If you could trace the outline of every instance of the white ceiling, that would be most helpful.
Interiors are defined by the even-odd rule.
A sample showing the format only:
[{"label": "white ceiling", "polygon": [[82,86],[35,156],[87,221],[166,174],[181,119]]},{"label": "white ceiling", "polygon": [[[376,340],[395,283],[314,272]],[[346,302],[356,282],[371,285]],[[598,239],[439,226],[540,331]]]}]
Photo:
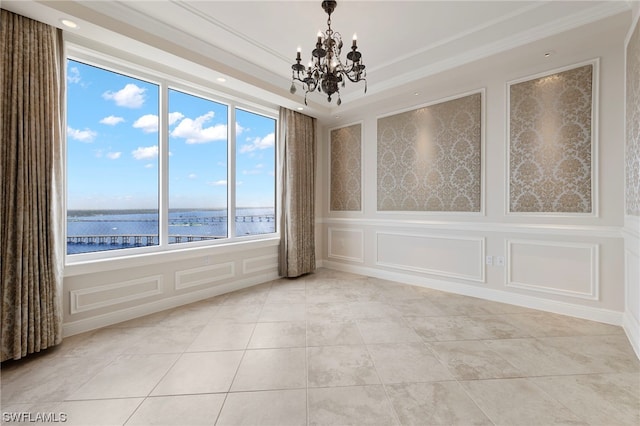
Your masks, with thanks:
[{"label": "white ceiling", "polygon": [[[139,1],[18,1],[4,0],[1,7],[61,27],[60,18],[74,18],[81,26],[71,36],[86,38],[140,55],[147,51],[156,51],[156,60],[171,61],[157,57],[157,51],[170,52],[173,58],[185,57],[212,72],[200,75],[205,79],[221,74],[228,77],[227,90],[248,91],[258,98],[291,107],[302,104],[303,96],[301,89],[296,95],[289,95],[291,68],[297,47],[302,47],[303,63],[307,62],[318,31],[326,29],[327,16],[320,6],[321,1]],[[346,46],[355,32],[358,36],[358,44],[368,71],[368,93],[390,92],[411,81],[551,35],[587,24],[630,9],[629,1],[397,1],[348,1],[340,1],[332,17],[332,28],[343,35]],[[321,94],[311,94],[309,110],[320,116],[336,111],[335,102],[328,105]],[[348,103],[363,97],[363,84],[349,84],[341,90],[344,109]],[[143,42],[138,49],[129,37]]]}]

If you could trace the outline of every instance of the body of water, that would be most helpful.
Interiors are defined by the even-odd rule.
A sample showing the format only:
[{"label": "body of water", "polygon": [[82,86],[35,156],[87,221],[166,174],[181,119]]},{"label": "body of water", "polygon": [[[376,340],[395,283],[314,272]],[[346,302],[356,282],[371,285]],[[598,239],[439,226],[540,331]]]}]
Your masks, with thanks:
[{"label": "body of water", "polygon": [[[67,254],[74,254],[159,244],[159,229],[158,212],[146,210],[76,211],[69,210],[67,216]],[[227,237],[227,210],[216,210],[182,209],[169,211],[169,243],[177,243]],[[235,211],[236,236],[273,233],[276,229],[274,208],[240,208]]]}]

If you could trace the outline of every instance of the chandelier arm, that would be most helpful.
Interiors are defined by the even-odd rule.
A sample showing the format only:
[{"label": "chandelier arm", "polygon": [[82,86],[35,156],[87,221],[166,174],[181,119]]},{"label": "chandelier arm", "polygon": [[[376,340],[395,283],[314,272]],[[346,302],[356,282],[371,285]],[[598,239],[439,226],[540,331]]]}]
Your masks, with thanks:
[{"label": "chandelier arm", "polygon": [[357,76],[355,77],[351,77],[350,75],[345,73],[344,75],[348,78],[351,82],[356,83],[365,79],[362,78],[358,78]]}]

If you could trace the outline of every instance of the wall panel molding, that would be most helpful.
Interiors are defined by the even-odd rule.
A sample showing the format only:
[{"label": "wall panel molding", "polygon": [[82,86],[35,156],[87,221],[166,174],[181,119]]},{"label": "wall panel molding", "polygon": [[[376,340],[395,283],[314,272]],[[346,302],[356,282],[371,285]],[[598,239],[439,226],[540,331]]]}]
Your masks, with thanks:
[{"label": "wall panel molding", "polygon": [[506,239],[506,287],[517,288],[539,293],[544,293],[582,299],[593,300],[599,300],[599,244],[512,239]]},{"label": "wall panel molding", "polygon": [[549,299],[480,286],[473,284],[441,280],[430,277],[418,276],[400,271],[392,271],[371,267],[333,262],[327,260],[323,262],[323,267],[346,272],[350,272],[411,285],[488,300],[534,309],[596,321],[619,326],[623,324],[624,313],[612,310]]},{"label": "wall panel molding", "polygon": [[[328,237],[328,258],[347,261],[362,263],[364,262],[364,232],[360,229],[355,229],[337,228],[329,227],[327,231]],[[351,234],[351,237],[347,237],[347,234]]]},{"label": "wall panel molding", "polygon": [[363,173],[363,153],[362,144],[364,127],[362,122],[352,124],[329,130],[329,211],[343,211],[362,212],[362,199],[364,178]]},{"label": "wall panel molding", "polygon": [[376,265],[390,268],[406,270],[449,278],[460,279],[478,282],[485,282],[485,267],[484,260],[486,239],[482,237],[459,237],[436,235],[387,232],[376,232]]},{"label": "wall panel molding", "polygon": [[624,253],[625,259],[625,314],[624,329],[637,355],[640,359],[640,258],[640,236],[629,233],[625,238],[625,249]]},{"label": "wall panel molding", "polygon": [[180,290],[192,287],[224,281],[235,277],[235,262],[227,262],[224,263],[182,270],[175,272],[175,281],[174,285],[176,290]]},{"label": "wall panel molding", "polygon": [[90,311],[148,297],[158,295],[163,293],[163,275],[155,275],[128,281],[119,282],[70,291],[70,310],[72,314]]},{"label": "wall panel molding", "polygon": [[136,318],[192,303],[212,297],[264,283],[278,278],[277,273],[248,277],[215,286],[182,293],[174,296],[158,300],[119,310],[115,310],[104,314],[92,316],[88,318],[63,323],[63,336],[67,337],[89,331],[108,326]]},{"label": "wall panel molding", "polygon": [[270,271],[278,269],[278,254],[273,254],[271,255],[260,256],[248,258],[242,260],[242,274],[249,274],[259,272]]},{"label": "wall panel molding", "polygon": [[484,89],[442,99],[411,110],[378,117],[377,122],[377,211],[389,211],[454,212],[478,215],[483,213],[484,151]]},{"label": "wall panel molding", "polygon": [[425,230],[450,231],[493,232],[515,234],[543,234],[551,236],[574,236],[608,238],[623,238],[623,228],[613,226],[568,225],[558,224],[525,224],[497,222],[480,222],[436,220],[404,219],[377,219],[355,218],[319,218],[316,222],[331,226],[350,227],[355,228],[370,227],[378,229],[385,228],[412,228]]},{"label": "wall panel molding", "polygon": [[598,216],[598,106],[599,58],[507,82],[507,116],[506,197],[506,214],[541,216]]}]

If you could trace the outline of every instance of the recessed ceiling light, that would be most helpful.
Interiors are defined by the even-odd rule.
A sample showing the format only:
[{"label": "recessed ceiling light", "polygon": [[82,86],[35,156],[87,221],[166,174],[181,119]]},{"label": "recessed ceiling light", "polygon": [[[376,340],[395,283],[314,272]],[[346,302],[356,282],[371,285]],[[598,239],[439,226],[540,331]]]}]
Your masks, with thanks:
[{"label": "recessed ceiling light", "polygon": [[548,58],[552,56],[556,53],[554,50],[550,50],[546,52],[545,51],[544,56],[546,58]]},{"label": "recessed ceiling light", "polygon": [[297,107],[297,110],[300,111],[304,110],[304,108],[302,107]]},{"label": "recessed ceiling light", "polygon": [[75,22],[71,20],[67,19],[60,19],[60,22],[65,26],[68,28],[72,28],[73,29],[78,28],[78,24]]},{"label": "recessed ceiling light", "polygon": [[222,77],[218,77],[216,80],[219,82],[223,83],[227,81],[226,78]]},{"label": "recessed ceiling light", "polygon": [[419,94],[419,92],[414,92],[414,96],[418,96]]}]

